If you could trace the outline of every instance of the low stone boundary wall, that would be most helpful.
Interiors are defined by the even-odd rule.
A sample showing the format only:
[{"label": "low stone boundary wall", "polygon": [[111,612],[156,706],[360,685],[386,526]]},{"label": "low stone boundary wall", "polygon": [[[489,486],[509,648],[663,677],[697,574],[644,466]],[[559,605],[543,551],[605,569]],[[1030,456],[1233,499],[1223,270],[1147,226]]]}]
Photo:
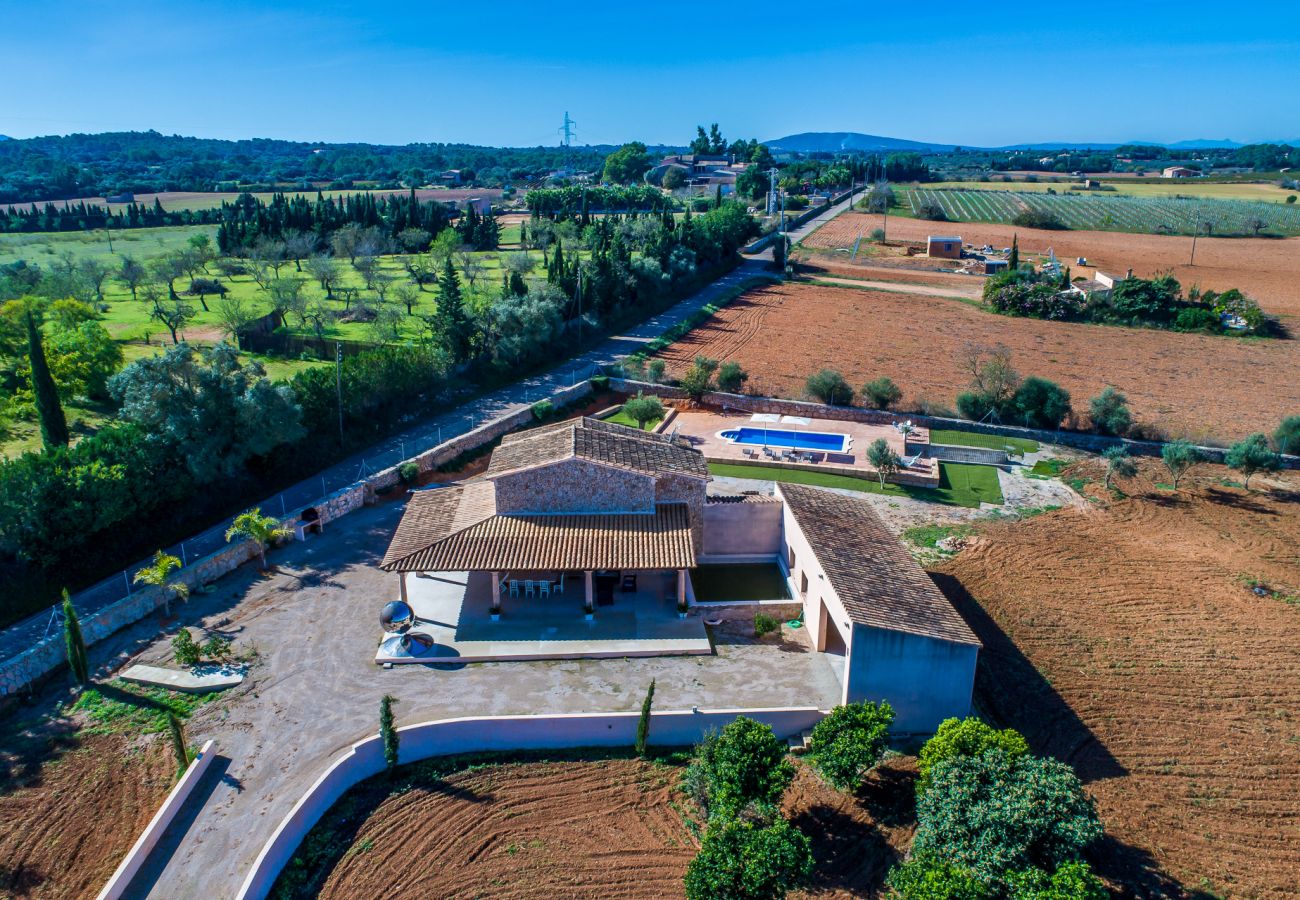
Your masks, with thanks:
[{"label": "low stone boundary wall", "polygon": [[[1163,442],[1130,439],[1082,432],[1035,429],[910,413],[884,411],[851,406],[832,406],[814,402],[709,391],[700,398],[703,404],[752,413],[773,413],[876,424],[900,423],[906,421],[931,429],[948,429],[983,434],[1022,438],[1099,453],[1111,446],[1123,446],[1134,456],[1160,456]],[[613,390],[630,393],[641,390],[666,399],[688,399],[688,395],[678,387],[644,382],[612,376],[609,383]],[[1222,463],[1227,449],[1200,445],[1198,449],[1208,461]],[[1300,455],[1282,455],[1283,468],[1300,470]]]},{"label": "low stone boundary wall", "polygon": [[124,895],[132,880],[138,873],[170,824],[182,807],[197,784],[207,771],[216,755],[214,750],[215,742],[210,740],[205,743],[120,864],[106,885],[97,896],[97,900],[116,900]]},{"label": "low stone boundary wall", "polygon": [[[819,463],[812,466],[767,459],[738,459],[715,457],[706,457],[707,462],[711,463],[749,467],[809,471],[813,471],[869,481],[877,480],[876,474],[855,467],[825,463]],[[887,476],[886,481],[888,483],[930,488],[936,488],[939,483],[939,476],[937,472],[931,477],[925,477],[901,470]]]},{"label": "low stone boundary wall", "polygon": [[[65,663],[66,659],[61,629],[52,629],[51,634],[22,652],[0,662],[0,698],[13,696]],[[90,646],[147,616],[164,605],[167,595],[160,587],[140,587],[121,599],[82,619],[81,628],[86,644]],[[319,523],[325,525],[373,501],[376,494],[400,483],[399,464],[337,490],[309,504],[297,508],[281,519],[281,526],[291,529],[307,505],[319,512]],[[487,422],[471,431],[443,443],[404,462],[414,461],[424,473],[532,421],[531,406]],[[256,546],[250,541],[241,541],[194,560],[176,572],[175,580],[186,584],[193,591],[226,575],[257,556]],[[557,408],[592,394],[593,389],[589,379],[555,393],[550,398]]]},{"label": "low stone boundary wall", "polygon": [[[633,746],[639,712],[612,713],[458,718],[416,724],[399,729],[401,764],[415,762],[432,756],[491,751]],[[294,806],[259,853],[237,896],[241,900],[264,898],[311,828],[349,788],[385,770],[382,742],[376,734],[357,743],[328,767]],[[652,713],[650,741],[658,746],[682,746],[698,742],[709,729],[720,728],[742,714],[771,725],[778,737],[787,737],[811,728],[825,713],[813,707],[764,709],[659,711]]]},{"label": "low stone boundary wall", "polygon": [[969,447],[953,445],[942,445],[930,444],[929,449],[929,457],[951,462],[981,464],[999,467],[1006,467],[1009,463],[1009,456],[1006,451],[983,448]]}]

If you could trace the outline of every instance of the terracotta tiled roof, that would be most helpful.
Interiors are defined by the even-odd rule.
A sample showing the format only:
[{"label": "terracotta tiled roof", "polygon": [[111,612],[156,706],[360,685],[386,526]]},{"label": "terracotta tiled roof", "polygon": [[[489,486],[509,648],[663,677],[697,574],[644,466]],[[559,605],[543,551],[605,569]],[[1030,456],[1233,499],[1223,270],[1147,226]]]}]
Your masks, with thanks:
[{"label": "terracotta tiled roof", "polygon": [[691,568],[696,564],[687,505],[677,503],[661,504],[650,514],[496,515],[490,481],[417,493],[411,500],[381,566],[387,571],[443,571]]},{"label": "terracotta tiled roof", "polygon": [[680,474],[705,479],[709,478],[707,464],[701,451],[671,443],[662,436],[644,433],[635,429],[590,418],[579,418],[506,436],[492,455],[487,474],[489,478],[516,471],[548,465],[577,457],[610,466],[649,475]]},{"label": "terracotta tiled roof", "polygon": [[810,487],[793,484],[779,484],[778,489],[854,623],[958,643],[980,645],[979,640],[942,593],[880,519],[868,501]]}]

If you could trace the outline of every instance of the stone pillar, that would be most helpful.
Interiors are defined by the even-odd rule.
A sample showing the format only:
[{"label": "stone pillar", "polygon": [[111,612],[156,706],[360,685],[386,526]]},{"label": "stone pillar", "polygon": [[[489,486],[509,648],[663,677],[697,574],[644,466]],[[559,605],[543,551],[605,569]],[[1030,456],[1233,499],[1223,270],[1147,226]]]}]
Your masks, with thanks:
[{"label": "stone pillar", "polygon": [[593,570],[584,570],[585,586],[585,608],[587,613],[594,613],[594,574]]},{"label": "stone pillar", "polygon": [[498,611],[501,607],[501,592],[500,571],[493,570],[491,573],[491,578],[492,598],[490,602],[490,608]]},{"label": "stone pillar", "polygon": [[677,601],[679,611],[684,611],[687,607],[687,569],[679,569],[677,572]]},{"label": "stone pillar", "polygon": [[409,603],[408,597],[407,578],[407,572],[399,572],[399,595],[402,602]]}]

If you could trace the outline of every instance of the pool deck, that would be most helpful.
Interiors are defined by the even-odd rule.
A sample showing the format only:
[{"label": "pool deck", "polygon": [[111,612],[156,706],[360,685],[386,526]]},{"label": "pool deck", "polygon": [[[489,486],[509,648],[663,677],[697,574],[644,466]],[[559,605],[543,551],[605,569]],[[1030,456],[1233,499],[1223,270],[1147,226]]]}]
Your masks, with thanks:
[{"label": "pool deck", "polygon": [[[725,413],[709,410],[679,410],[671,424],[682,438],[701,451],[710,462],[752,464],[778,468],[809,469],[862,478],[877,478],[876,470],[866,460],[867,448],[877,439],[884,438],[895,452],[912,464],[890,477],[889,481],[927,487],[937,487],[939,483],[938,461],[925,456],[913,460],[904,453],[904,436],[893,426],[827,419],[755,414],[745,412]],[[813,451],[813,463],[769,458],[763,454],[761,446],[734,443],[719,436],[719,432],[742,427],[761,428],[765,426],[775,430],[843,434],[850,438],[847,453]],[[930,443],[928,429],[918,428],[906,439],[912,455]],[[754,456],[746,456],[745,449],[755,452]]]}]

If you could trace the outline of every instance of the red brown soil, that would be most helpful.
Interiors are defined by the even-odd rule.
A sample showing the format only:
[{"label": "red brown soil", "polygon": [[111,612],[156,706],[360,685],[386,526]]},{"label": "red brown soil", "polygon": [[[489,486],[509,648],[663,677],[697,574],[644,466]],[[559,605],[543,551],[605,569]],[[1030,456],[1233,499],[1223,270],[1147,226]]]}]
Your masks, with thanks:
[{"label": "red brown soil", "polygon": [[[592,762],[555,762],[492,766],[454,775],[432,786],[381,799],[358,829],[351,846],[329,874],[318,896],[325,898],[427,896],[462,898],[483,896],[521,898],[645,898],[682,897],[684,872],[699,846],[679,813],[690,803],[676,788],[680,770],[627,759]],[[838,793],[802,766],[784,801],[784,813],[811,837],[817,866],[812,886],[797,897],[875,897],[888,870],[910,843],[914,813],[913,760],[900,758],[881,767],[858,799]]]},{"label": "red brown soil", "polygon": [[350,850],[334,867],[318,896],[325,898],[387,897],[531,897],[652,898],[681,895],[685,869],[697,848],[690,832],[668,802],[675,798],[676,771],[631,760],[494,766],[450,776],[443,781],[384,800],[361,827]]},{"label": "red brown soil", "polygon": [[[1283,316],[1300,317],[1300,238],[1200,238],[1196,245],[1196,266],[1188,266],[1192,238],[1186,237],[1086,231],[1050,231],[1018,228],[1008,225],[973,223],[941,223],[914,219],[891,217],[887,226],[890,240],[924,241],[928,234],[943,232],[959,234],[967,244],[1009,247],[1015,235],[1023,253],[1045,253],[1051,246],[1061,260],[1068,263],[1081,256],[1088,259],[1089,267],[1073,274],[1090,274],[1094,266],[1113,274],[1123,274],[1131,267],[1136,275],[1145,277],[1171,270],[1186,289],[1196,285],[1221,291],[1235,286],[1258,301],[1265,310]],[[804,240],[805,245],[816,248],[850,247],[859,235],[881,226],[882,216],[848,212],[837,217]]]},{"label": "red brown soil", "polygon": [[1300,594],[1300,479],[1291,473],[1271,490],[1249,493],[1215,483],[1226,470],[1207,467],[1199,482],[1176,493],[1153,487],[1158,465],[1143,463],[1144,475],[1121,484],[1131,497],[986,528],[971,547],[943,566],[936,579],[984,641],[977,678],[976,705],[992,718],[1023,731],[1034,750],[1070,762],[1095,796],[1108,837],[1093,855],[1099,870],[1131,896],[1182,896],[1157,869],[1192,889],[1205,886],[1221,893],[1199,896],[1296,897],[1300,870],[1300,605],[1252,593],[1242,578],[1258,578],[1284,593]]},{"label": "red brown soil", "polygon": [[163,741],[154,740],[142,748],[122,735],[83,735],[79,737],[42,735],[17,752],[6,751],[3,757],[5,790],[0,797],[0,895],[7,897],[58,898],[95,897],[157,810],[172,785],[173,767]]},{"label": "red brown soil", "polygon": [[916,408],[921,397],[950,407],[971,379],[961,364],[966,344],[1008,347],[1019,373],[1046,377],[1066,387],[1080,411],[1109,383],[1127,394],[1136,421],[1152,425],[1170,435],[1200,440],[1229,440],[1272,427],[1283,417],[1300,411],[1300,341],[1256,340],[1003,317],[955,300],[793,283],[750,290],[662,353],[671,374],[679,376],[698,354],[739,362],[750,375],[747,390],[763,395],[801,397],[807,375],[827,366],[838,368],[855,388],[881,374],[893,378],[905,392],[904,406]]}]

